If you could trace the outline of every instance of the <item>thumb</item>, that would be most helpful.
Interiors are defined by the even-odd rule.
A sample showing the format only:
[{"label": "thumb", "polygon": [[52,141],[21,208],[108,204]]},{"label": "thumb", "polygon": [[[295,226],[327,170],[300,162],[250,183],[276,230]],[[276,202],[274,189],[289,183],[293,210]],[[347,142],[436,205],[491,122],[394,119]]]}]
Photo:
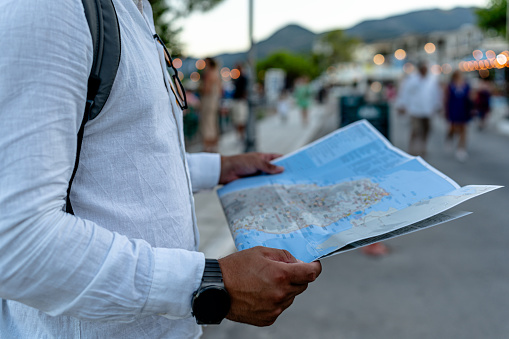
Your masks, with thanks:
[{"label": "thumb", "polygon": [[290,280],[292,284],[306,284],[314,281],[320,274],[322,270],[321,263],[318,261],[308,263],[294,263],[286,265],[289,273],[290,273]]},{"label": "thumb", "polygon": [[284,171],[284,167],[275,165],[263,159],[260,168],[263,172],[270,174],[276,174],[280,173]]}]

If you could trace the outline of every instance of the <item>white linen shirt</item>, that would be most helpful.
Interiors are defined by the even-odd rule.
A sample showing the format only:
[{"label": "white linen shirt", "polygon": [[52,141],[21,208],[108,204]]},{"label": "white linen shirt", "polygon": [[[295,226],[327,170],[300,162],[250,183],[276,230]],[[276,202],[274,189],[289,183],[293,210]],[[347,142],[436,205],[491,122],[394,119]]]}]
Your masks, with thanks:
[{"label": "white linen shirt", "polygon": [[442,106],[442,95],[439,84],[436,77],[430,74],[423,77],[417,72],[410,74],[402,83],[396,103],[396,108],[403,108],[411,116],[422,118],[430,117],[435,113],[439,111]]},{"label": "white linen shirt", "polygon": [[70,196],[76,217],[64,212],[67,186],[74,166],[77,134],[85,106],[88,78],[92,62],[92,42],[81,0],[1,0],[0,8],[0,187],[0,338],[197,338],[202,332],[191,316],[191,295],[199,286],[204,267],[204,255],[197,252],[198,236],[191,186],[196,190],[213,187],[219,182],[220,156],[207,154],[185,155],[183,139],[182,115],[169,88],[168,75],[162,66],[162,46],[155,41],[151,8],[145,0],[141,12],[132,0],[114,0],[121,32],[121,61],[110,96],[100,115],[86,125],[79,165]]}]

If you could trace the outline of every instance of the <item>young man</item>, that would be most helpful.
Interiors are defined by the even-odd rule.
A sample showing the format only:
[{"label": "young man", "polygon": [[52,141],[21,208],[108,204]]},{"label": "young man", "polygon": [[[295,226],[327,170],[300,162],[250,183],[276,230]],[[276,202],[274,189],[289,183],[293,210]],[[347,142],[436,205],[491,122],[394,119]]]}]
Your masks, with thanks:
[{"label": "young man", "polygon": [[[202,332],[195,320],[217,322],[213,315],[256,325],[268,325],[320,274],[320,263],[301,264],[286,251],[258,248],[235,253],[216,262],[206,262],[202,253],[197,252],[198,238],[192,192],[259,172],[279,173],[282,169],[270,164],[275,155],[255,153],[231,157],[208,154],[189,155],[184,152],[181,111],[171,90],[171,81],[164,64],[164,49],[155,37],[149,1],[114,0],[120,28],[122,56],[110,97],[100,114],[86,125],[78,170],[73,182],[70,198],[75,216],[65,212],[66,191],[74,167],[77,135],[85,107],[88,78],[92,64],[92,41],[81,0],[54,1],[5,0],[0,3],[0,42],[4,47],[0,57],[0,241],[0,337],[5,338],[116,338],[197,338]],[[199,298],[205,287],[221,292],[221,272],[226,291],[212,303]],[[210,275],[214,277],[212,284],[206,284]]]},{"label": "young man", "polygon": [[411,130],[408,150],[410,154],[418,156],[426,156],[427,146],[427,142],[431,127],[431,119],[434,114],[440,112],[442,105],[441,89],[435,76],[429,74],[427,64],[422,61],[417,64],[417,72],[408,76],[403,82],[397,99],[396,106],[400,114],[404,114],[408,113],[411,119]]}]

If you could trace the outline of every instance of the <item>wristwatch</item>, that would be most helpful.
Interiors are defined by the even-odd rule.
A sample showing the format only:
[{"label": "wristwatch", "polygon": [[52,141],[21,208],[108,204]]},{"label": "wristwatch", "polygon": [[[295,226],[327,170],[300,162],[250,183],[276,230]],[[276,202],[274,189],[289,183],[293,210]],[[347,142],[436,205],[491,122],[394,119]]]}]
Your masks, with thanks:
[{"label": "wristwatch", "polygon": [[205,267],[200,287],[194,292],[192,302],[192,315],[196,318],[197,324],[201,325],[208,324],[220,324],[222,320],[226,317],[230,309],[230,297],[226,289],[225,289],[221,270],[218,261],[214,259],[205,259]]}]

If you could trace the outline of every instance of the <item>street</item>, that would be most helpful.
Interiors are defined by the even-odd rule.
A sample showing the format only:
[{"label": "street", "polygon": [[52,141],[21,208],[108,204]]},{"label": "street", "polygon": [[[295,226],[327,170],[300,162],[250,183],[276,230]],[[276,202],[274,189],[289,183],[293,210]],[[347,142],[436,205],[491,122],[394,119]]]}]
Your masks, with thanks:
[{"label": "street", "polygon": [[[509,229],[506,214],[509,208],[509,155],[509,136],[496,133],[493,123],[486,131],[479,131],[472,125],[469,131],[468,147],[470,158],[464,163],[460,163],[444,148],[445,124],[438,116],[434,122],[426,161],[462,185],[477,184],[502,185],[506,187],[462,204],[457,209],[475,212],[469,216],[429,229],[386,241],[392,253],[382,258],[367,257],[357,250],[322,260],[323,270],[321,275],[270,328],[261,328],[225,321],[219,326],[210,326],[204,329],[204,339],[249,338],[329,338],[361,339],[368,338],[509,338],[509,278],[508,249]],[[392,143],[406,151],[409,126],[407,117],[392,116]],[[334,123],[325,122],[324,126],[334,126]],[[323,128],[321,134],[331,132]]]}]

